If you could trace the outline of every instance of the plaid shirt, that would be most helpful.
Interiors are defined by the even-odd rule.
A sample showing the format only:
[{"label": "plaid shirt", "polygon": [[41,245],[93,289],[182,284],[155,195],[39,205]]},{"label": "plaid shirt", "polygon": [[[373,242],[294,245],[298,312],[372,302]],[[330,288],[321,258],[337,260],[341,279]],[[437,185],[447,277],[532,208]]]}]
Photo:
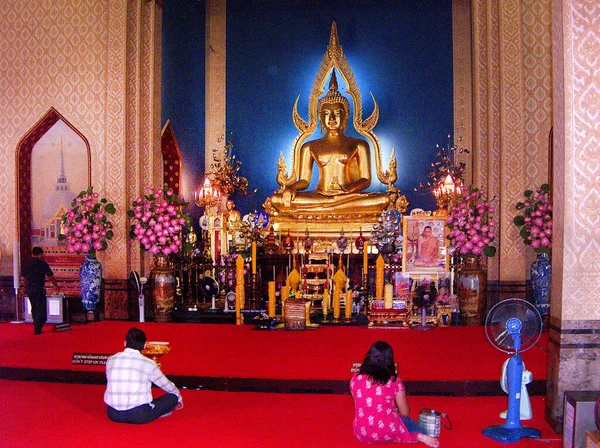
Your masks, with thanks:
[{"label": "plaid shirt", "polygon": [[151,389],[153,383],[168,393],[177,395],[181,403],[181,395],[174,383],[167,379],[155,362],[141,354],[137,349],[125,348],[125,350],[110,357],[106,362],[107,389],[104,396],[105,403],[115,409],[121,411],[128,410],[138,406],[150,403],[153,399]]}]

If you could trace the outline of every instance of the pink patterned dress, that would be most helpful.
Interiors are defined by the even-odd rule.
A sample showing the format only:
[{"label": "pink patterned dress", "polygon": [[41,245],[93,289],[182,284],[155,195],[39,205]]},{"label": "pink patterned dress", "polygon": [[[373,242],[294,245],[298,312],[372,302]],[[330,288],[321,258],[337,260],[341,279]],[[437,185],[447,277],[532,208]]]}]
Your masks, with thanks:
[{"label": "pink patterned dress", "polygon": [[404,385],[399,378],[394,381],[390,379],[386,385],[377,384],[371,381],[369,375],[354,374],[350,383],[350,388],[355,404],[355,416],[353,424],[354,437],[361,443],[375,443],[394,442],[407,443],[416,442],[417,433],[409,433],[396,407],[395,400],[396,394],[404,389]]}]

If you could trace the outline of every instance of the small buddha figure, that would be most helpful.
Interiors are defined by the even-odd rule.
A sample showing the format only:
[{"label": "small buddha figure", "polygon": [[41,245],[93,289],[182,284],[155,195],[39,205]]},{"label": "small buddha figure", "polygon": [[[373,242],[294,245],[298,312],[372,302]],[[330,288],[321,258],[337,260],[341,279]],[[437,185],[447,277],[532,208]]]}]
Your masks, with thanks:
[{"label": "small buddha figure", "polygon": [[[326,131],[323,137],[306,142],[301,146],[298,179],[270,198],[271,206],[279,213],[299,212],[352,214],[359,213],[380,213],[389,203],[389,197],[382,193],[368,193],[362,192],[371,185],[371,172],[370,149],[368,142],[362,139],[346,136],[349,113],[349,102],[338,90],[337,78],[334,70],[330,80],[328,93],[319,100],[317,110],[322,130]],[[305,191],[310,184],[315,164],[319,172],[319,180],[315,191]]]},{"label": "small buddha figure", "polygon": [[236,227],[236,222],[238,226],[241,220],[241,216],[239,211],[234,209],[235,205],[233,200],[228,199],[226,202],[226,219],[229,229]]}]

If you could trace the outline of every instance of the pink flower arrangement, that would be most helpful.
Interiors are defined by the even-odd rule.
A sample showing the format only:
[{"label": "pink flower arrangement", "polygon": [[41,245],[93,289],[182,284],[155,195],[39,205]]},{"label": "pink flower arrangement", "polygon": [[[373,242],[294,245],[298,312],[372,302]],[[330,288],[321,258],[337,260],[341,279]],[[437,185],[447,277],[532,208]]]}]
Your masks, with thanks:
[{"label": "pink flower arrangement", "polygon": [[552,215],[551,190],[549,184],[543,184],[536,191],[528,190],[524,192],[525,202],[518,202],[515,207],[521,213],[515,217],[513,221],[520,229],[520,235],[526,245],[530,245],[537,253],[544,252],[548,253],[552,246]]},{"label": "pink flower arrangement", "polygon": [[497,249],[489,244],[495,239],[495,229],[497,224],[492,216],[496,209],[491,205],[491,201],[487,200],[485,191],[470,186],[469,191],[462,196],[458,203],[452,206],[447,221],[447,226],[450,230],[448,238],[459,254],[463,256],[475,256],[479,255],[494,256]]},{"label": "pink flower arrangement", "polygon": [[112,239],[114,234],[112,230],[112,222],[109,220],[108,215],[114,214],[116,210],[113,204],[108,202],[106,198],[98,199],[100,194],[93,192],[93,187],[89,187],[88,190],[80,192],[78,196],[72,201],[71,207],[66,214],[62,216],[63,232],[58,238],[59,241],[66,241],[70,252],[88,254],[95,257],[95,251],[101,251],[106,250],[108,244],[107,241]]},{"label": "pink flower arrangement", "polygon": [[145,195],[134,200],[128,214],[135,222],[130,228],[130,237],[139,241],[141,249],[147,251],[156,256],[163,257],[178,253],[183,244],[182,233],[183,229],[189,228],[190,222],[190,217],[182,212],[182,208],[186,205],[182,196],[175,195],[172,189],[157,189],[152,186],[147,186]]}]

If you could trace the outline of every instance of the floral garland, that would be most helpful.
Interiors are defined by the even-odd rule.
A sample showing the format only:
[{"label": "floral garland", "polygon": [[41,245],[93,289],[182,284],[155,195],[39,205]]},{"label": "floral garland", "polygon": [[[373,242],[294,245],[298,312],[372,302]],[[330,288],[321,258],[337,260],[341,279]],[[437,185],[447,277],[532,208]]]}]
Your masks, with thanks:
[{"label": "floral garland", "polygon": [[115,206],[105,198],[98,199],[100,194],[93,192],[93,187],[89,187],[86,191],[82,191],[71,203],[71,208],[63,215],[61,219],[63,231],[58,237],[59,241],[67,240],[67,245],[69,252],[88,254],[94,257],[96,252],[106,250],[108,245],[107,241],[112,239],[114,234],[112,230],[113,225],[107,216],[115,213]]},{"label": "floral garland", "polygon": [[130,228],[130,237],[139,241],[141,249],[147,251],[156,256],[163,257],[178,253],[183,245],[182,230],[191,228],[190,217],[181,211],[186,204],[182,196],[175,195],[172,189],[156,189],[152,186],[147,186],[145,195],[134,200],[132,204],[132,209],[128,210],[128,214],[134,221]]},{"label": "floral garland", "polygon": [[470,186],[469,191],[463,195],[456,205],[452,206],[447,221],[447,226],[450,230],[448,238],[461,256],[470,256],[485,255],[491,257],[495,255],[496,247],[489,245],[495,239],[495,230],[497,223],[491,216],[495,212],[495,208],[491,205],[491,201],[487,200],[485,195],[485,191]]},{"label": "floral garland", "polygon": [[520,228],[520,235],[526,245],[530,245],[537,253],[549,253],[552,246],[552,228],[553,222],[552,215],[551,190],[549,184],[542,184],[536,191],[528,190],[524,192],[525,202],[518,202],[515,207],[520,213],[515,217],[513,221],[516,226]]}]

